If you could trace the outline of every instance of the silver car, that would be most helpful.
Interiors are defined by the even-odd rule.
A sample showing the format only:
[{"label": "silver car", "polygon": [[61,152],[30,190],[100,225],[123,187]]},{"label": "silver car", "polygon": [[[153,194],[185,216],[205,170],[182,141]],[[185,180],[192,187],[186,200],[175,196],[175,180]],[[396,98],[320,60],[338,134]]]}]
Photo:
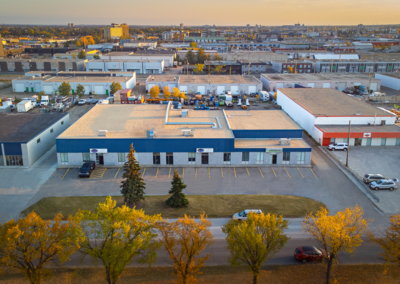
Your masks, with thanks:
[{"label": "silver car", "polygon": [[395,189],[397,189],[397,183],[393,180],[386,179],[382,179],[382,180],[375,181],[370,183],[370,188],[373,189],[377,190],[382,189],[388,189],[391,191]]},{"label": "silver car", "polygon": [[231,217],[235,220],[243,220],[243,221],[247,220],[247,215],[251,212],[253,212],[255,214],[261,214],[262,212],[262,210],[258,209],[247,209],[240,212],[236,213]]}]

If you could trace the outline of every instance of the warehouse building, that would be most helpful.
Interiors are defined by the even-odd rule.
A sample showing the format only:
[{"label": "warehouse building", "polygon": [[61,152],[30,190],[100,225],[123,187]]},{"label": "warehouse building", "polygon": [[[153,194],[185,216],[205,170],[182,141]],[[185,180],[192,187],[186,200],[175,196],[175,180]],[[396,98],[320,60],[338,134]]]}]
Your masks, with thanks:
[{"label": "warehouse building", "polygon": [[400,77],[399,73],[386,73],[380,74],[382,73],[375,73],[375,78],[381,81],[381,85],[392,89],[400,91]]},{"label": "warehouse building", "polygon": [[146,91],[149,91],[153,86],[158,85],[161,91],[166,85],[170,87],[170,90],[175,87],[179,88],[180,91],[191,94],[197,92],[203,95],[215,95],[224,94],[229,91],[234,95],[255,93],[262,90],[262,85],[260,81],[253,76],[247,76],[233,75],[229,76],[217,75],[191,76],[150,76],[146,81]]},{"label": "warehouse building", "polygon": [[136,75],[132,72],[110,71],[106,71],[102,72],[100,71],[96,72],[84,71],[63,71],[59,72],[49,71],[31,71],[26,73],[25,72],[25,76],[30,77],[34,76],[36,77],[51,76],[72,77],[86,76],[87,77],[132,77]]},{"label": "warehouse building", "polygon": [[[278,89],[277,96],[277,102],[287,114],[314,138],[319,143],[323,146],[327,146],[331,143],[335,143],[345,142],[352,146],[391,146],[400,145],[400,127],[395,125],[396,115],[382,108],[377,108],[369,104],[334,89],[322,89],[292,88],[290,89]],[[351,121],[351,128],[350,141],[348,141],[349,121]]]},{"label": "warehouse building", "polygon": [[355,86],[362,85],[366,86],[370,90],[376,91],[380,90],[380,80],[361,74],[337,74],[327,73],[323,74],[319,73],[317,74],[311,73],[313,74],[261,74],[261,81],[265,90],[274,92],[280,88],[329,88],[336,89],[341,91]]},{"label": "warehouse building", "polygon": [[341,60],[306,60],[305,63],[313,63],[316,72],[321,73],[372,73],[376,72],[379,73],[390,72],[394,72],[400,69],[400,60],[392,61],[386,61],[362,60],[345,59]]},{"label": "warehouse building", "polygon": [[100,59],[107,60],[116,60],[139,61],[147,61],[164,60],[165,67],[166,66],[172,67],[175,59],[175,52],[167,51],[161,52],[163,51],[151,51],[145,52],[141,51],[143,52],[113,52],[105,54],[100,55]]},{"label": "warehouse building", "polygon": [[48,75],[44,76],[40,76],[42,77],[34,76],[26,76],[18,78],[12,80],[12,86],[13,92],[18,92],[37,93],[41,91],[42,91],[42,82],[52,77]]},{"label": "warehouse building", "polygon": [[272,69],[279,73],[291,73],[290,69],[292,68],[293,72],[300,73],[311,73],[313,70],[313,64],[310,62],[301,61],[293,62],[294,61],[289,62],[288,60],[274,60],[270,63],[272,64]]},{"label": "warehouse building", "polygon": [[270,62],[274,60],[287,60],[288,56],[285,54],[278,53],[272,52],[261,51],[255,52],[243,51],[239,51],[237,52],[225,53],[219,54],[223,59],[224,60],[258,60],[268,62]]},{"label": "warehouse building", "polygon": [[113,72],[115,71],[120,72],[135,72],[139,74],[158,74],[164,72],[164,60],[118,60],[115,59],[111,60],[91,60],[86,63],[86,69],[91,72],[100,72],[104,71]]},{"label": "warehouse building", "polygon": [[30,167],[45,153],[51,149],[55,144],[56,137],[66,130],[70,124],[68,113],[58,113],[0,113],[0,143],[0,167]]},{"label": "warehouse building", "polygon": [[251,166],[272,165],[277,164],[310,165],[311,153],[311,148],[302,138],[302,129],[281,110],[226,111],[222,110],[203,111],[189,110],[174,110],[170,102],[168,105],[151,105],[145,104],[123,105],[97,105],[57,138],[57,154],[59,166],[80,166],[85,160],[92,160],[101,165],[108,166],[119,166],[126,162],[126,157],[132,142],[136,152],[135,156],[142,166],[191,166],[195,167],[226,166],[236,166],[240,165]]},{"label": "warehouse building", "polygon": [[41,71],[53,71],[57,72],[62,71],[85,71],[85,66],[86,60],[74,59],[0,59],[0,72],[18,72]]}]

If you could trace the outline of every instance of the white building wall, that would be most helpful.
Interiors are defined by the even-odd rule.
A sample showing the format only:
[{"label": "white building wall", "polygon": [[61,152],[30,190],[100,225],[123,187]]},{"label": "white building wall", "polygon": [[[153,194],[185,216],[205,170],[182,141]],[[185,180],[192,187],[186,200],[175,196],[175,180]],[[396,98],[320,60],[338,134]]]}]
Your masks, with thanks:
[{"label": "white building wall", "polygon": [[314,132],[312,134],[310,133],[315,140],[320,144],[322,145],[323,137],[323,132],[321,130],[314,126]]},{"label": "white building wall", "polygon": [[396,138],[387,138],[386,141],[386,146],[395,146],[396,144]]},{"label": "white building wall", "polygon": [[392,89],[399,90],[400,90],[400,76],[399,78],[395,78],[388,76],[387,76],[384,74],[375,73],[375,78],[381,80],[381,85]]},{"label": "white building wall", "polygon": [[371,142],[371,146],[381,146],[381,138],[372,138]]},{"label": "white building wall", "polygon": [[385,120],[387,125],[388,124],[394,124],[395,122],[395,116],[389,116],[383,117],[377,116],[376,118],[373,116],[369,117],[361,116],[354,116],[350,117],[316,117],[315,120],[315,125],[348,125],[350,120],[351,120],[351,124],[356,125],[366,125],[369,123],[374,124],[381,124],[381,120]]}]

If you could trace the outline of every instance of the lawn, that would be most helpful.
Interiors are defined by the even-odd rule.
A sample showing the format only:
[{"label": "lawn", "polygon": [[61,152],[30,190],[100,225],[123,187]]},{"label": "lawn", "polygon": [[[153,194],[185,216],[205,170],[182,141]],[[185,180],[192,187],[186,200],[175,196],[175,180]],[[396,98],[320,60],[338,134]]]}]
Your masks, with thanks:
[{"label": "lawn", "polygon": [[[325,277],[323,265],[314,264],[300,265],[274,266],[266,266],[262,269],[259,283],[300,284],[313,284],[325,283]],[[400,272],[396,267],[392,267],[386,275],[384,275],[384,265],[339,265],[335,272],[338,283],[345,284],[376,284],[380,283],[391,284],[399,283]],[[204,273],[198,277],[199,284],[217,284],[224,283],[235,284],[252,283],[252,275],[245,266],[236,267],[224,266],[211,266],[200,269]],[[172,268],[166,267],[129,267],[124,270],[118,283],[148,283],[171,284],[176,283],[172,272]],[[53,283],[62,284],[78,283],[83,284],[106,283],[104,279],[105,273],[104,268],[62,268],[52,269],[54,277],[50,280],[43,283],[48,284]],[[0,278],[0,284],[24,284],[29,282],[23,278],[23,275],[15,270],[7,270]]]},{"label": "lawn", "polygon": [[[146,196],[145,200],[136,207],[142,209],[148,214],[161,214],[165,218],[176,218],[181,217],[185,214],[192,216],[198,216],[203,210],[209,218],[230,217],[235,213],[245,209],[260,209],[264,212],[273,213],[287,217],[302,217],[311,212],[314,212],[321,207],[326,207],[323,203],[305,197],[278,195],[188,195],[187,197],[190,203],[189,207],[178,209],[169,207],[164,203],[168,196]],[[104,202],[107,197],[90,196],[85,197],[47,197],[34,204],[21,213],[26,214],[33,210],[37,213],[44,219],[52,219],[56,214],[61,213],[66,216],[75,214],[79,209],[90,210],[94,210],[100,202]],[[112,197],[117,201],[117,205],[123,205],[123,197]]]}]

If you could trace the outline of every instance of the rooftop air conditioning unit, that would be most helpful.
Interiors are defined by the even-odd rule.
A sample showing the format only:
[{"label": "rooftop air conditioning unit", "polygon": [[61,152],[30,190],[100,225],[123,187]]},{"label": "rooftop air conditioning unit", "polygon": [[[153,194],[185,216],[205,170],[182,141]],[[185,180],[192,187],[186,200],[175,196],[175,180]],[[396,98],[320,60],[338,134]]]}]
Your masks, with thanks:
[{"label": "rooftop air conditioning unit", "polygon": [[107,130],[99,130],[98,132],[98,136],[101,137],[106,137],[107,135]]},{"label": "rooftop air conditioning unit", "polygon": [[182,130],[183,132],[183,136],[184,136],[188,137],[193,136],[193,132],[195,132],[190,129],[184,129]]},{"label": "rooftop air conditioning unit", "polygon": [[188,117],[188,110],[182,110],[182,117]]},{"label": "rooftop air conditioning unit", "polygon": [[152,138],[150,139],[154,138],[155,132],[154,130],[147,130],[147,138]]},{"label": "rooftop air conditioning unit", "polygon": [[289,138],[281,138],[280,140],[279,138],[280,144],[281,145],[286,146],[290,146],[291,142],[291,139]]}]

